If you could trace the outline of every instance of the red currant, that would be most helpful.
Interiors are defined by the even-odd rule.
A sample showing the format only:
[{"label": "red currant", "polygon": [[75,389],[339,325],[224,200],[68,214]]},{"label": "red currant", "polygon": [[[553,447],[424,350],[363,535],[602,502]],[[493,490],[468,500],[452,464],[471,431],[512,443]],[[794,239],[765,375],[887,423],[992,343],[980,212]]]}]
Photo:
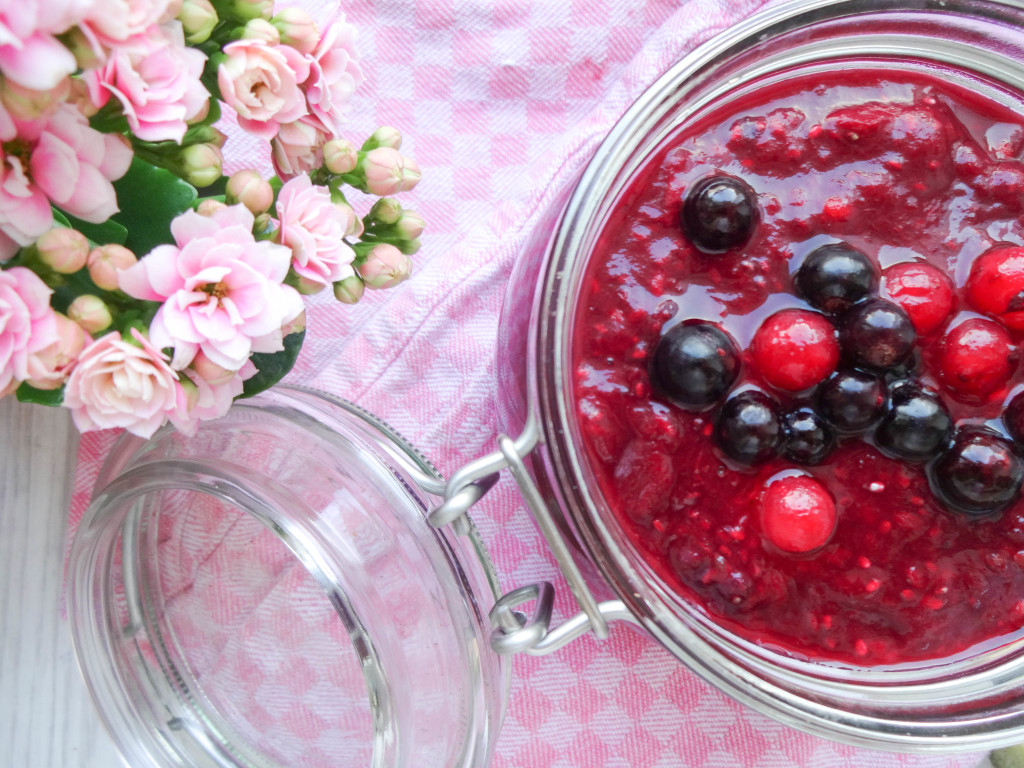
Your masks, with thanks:
[{"label": "red currant", "polygon": [[811,388],[831,374],[835,369],[839,359],[839,346],[835,329],[829,320],[819,313],[800,309],[789,309],[778,312],[765,320],[755,334],[751,347],[753,361],[763,377],[772,387],[791,392],[798,392]]},{"label": "red currant", "polygon": [[1024,247],[1005,246],[995,248],[983,254],[974,261],[966,285],[968,299],[972,307],[978,311],[996,318],[1009,328],[1016,330],[1024,330]]},{"label": "red currant", "polygon": [[836,527],[837,515],[834,501],[822,484],[812,477],[804,475],[783,477],[770,483],[763,496],[761,506],[761,523],[764,535],[769,542],[780,550],[790,553],[804,553],[813,551],[825,545],[831,537]]},{"label": "red currant", "polygon": [[937,361],[939,375],[945,386],[962,399],[976,402],[986,399],[1006,386],[1016,366],[1017,360],[1016,350],[1005,328],[992,320],[974,317],[965,321],[949,331],[939,347]]},{"label": "red currant", "polygon": [[954,286],[948,275],[936,267],[926,262],[902,262],[888,267],[883,273],[882,294],[901,307],[909,317],[918,334],[925,335],[941,327],[950,315],[955,301]]}]

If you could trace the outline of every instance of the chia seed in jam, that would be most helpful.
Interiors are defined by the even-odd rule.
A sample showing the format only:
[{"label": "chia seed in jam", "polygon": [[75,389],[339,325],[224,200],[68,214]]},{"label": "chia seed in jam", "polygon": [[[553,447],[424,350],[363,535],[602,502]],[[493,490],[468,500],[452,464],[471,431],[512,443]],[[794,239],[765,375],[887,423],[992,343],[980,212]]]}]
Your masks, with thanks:
[{"label": "chia seed in jam", "polygon": [[[983,427],[999,433],[998,448],[1014,452],[1001,415],[1024,384],[1016,353],[1024,332],[1016,304],[1024,298],[1024,250],[1019,273],[1004,277],[1024,237],[1024,117],[1003,103],[918,70],[877,69],[791,78],[724,105],[695,125],[685,127],[635,176],[610,217],[588,262],[573,344],[576,412],[587,458],[607,501],[638,551],[675,590],[735,634],[800,656],[860,665],[883,665],[941,657],[1018,633],[1024,625],[1024,504],[1014,486],[1020,462],[999,470],[1010,484],[1000,490],[1011,501],[989,515],[952,508],[929,481],[929,470],[963,430]],[[651,381],[651,356],[660,338],[676,325],[710,322],[734,340],[741,361],[729,397],[754,389],[767,395],[782,415],[801,410],[805,432],[820,442],[788,456],[815,456],[813,465],[796,464],[774,443],[749,466],[726,457],[716,423],[724,398],[709,406],[680,404]],[[880,444],[871,429],[817,436],[816,386],[790,391],[847,368],[865,371],[864,359],[889,390],[866,406],[911,409],[919,400],[933,409],[931,431],[921,438],[891,427]],[[731,178],[757,196],[750,237],[721,238],[705,248],[688,236],[684,208],[689,191],[715,174]],[[837,243],[866,255],[876,271],[841,312],[817,308],[794,287],[794,275],[812,251]],[[788,546],[778,547],[763,512],[768,487],[791,476],[809,477],[834,505],[808,536],[785,536]],[[781,374],[768,366],[801,359],[800,349],[771,337],[751,346],[761,325],[796,333],[810,311],[815,332],[832,322],[843,351],[837,364],[832,346],[814,359],[816,368]],[[850,346],[867,333],[895,332],[843,328],[866,301],[892,308],[902,326],[898,354],[872,356]],[[772,526],[786,525],[801,512],[772,496]],[[981,280],[1009,281],[999,296]],[[705,207],[724,220],[713,199]]]}]

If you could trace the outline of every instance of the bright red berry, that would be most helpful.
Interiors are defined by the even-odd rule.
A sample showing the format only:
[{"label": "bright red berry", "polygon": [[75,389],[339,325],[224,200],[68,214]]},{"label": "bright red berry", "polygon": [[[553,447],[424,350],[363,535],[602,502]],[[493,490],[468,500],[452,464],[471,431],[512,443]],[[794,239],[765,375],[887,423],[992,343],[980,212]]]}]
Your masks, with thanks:
[{"label": "bright red berry", "polygon": [[973,308],[982,313],[995,317],[1008,327],[1015,330],[1024,330],[1024,248],[1013,246],[996,247],[983,254],[974,261],[966,284],[968,300]]},{"label": "bright red berry", "polygon": [[882,294],[901,307],[909,317],[918,334],[925,335],[941,327],[951,314],[955,299],[953,282],[945,272],[927,262],[903,262],[892,265],[883,271]]},{"label": "bright red berry", "polygon": [[950,330],[941,343],[937,356],[938,373],[944,384],[962,399],[970,401],[984,400],[1005,387],[1017,365],[1017,353],[1006,329],[992,320],[976,317],[967,320]]},{"label": "bright red berry", "polygon": [[804,553],[813,551],[825,545],[831,537],[836,527],[837,515],[834,501],[822,484],[812,477],[804,475],[783,477],[771,483],[765,491],[761,505],[761,524],[764,535],[769,542],[782,551],[792,553]]},{"label": "bright red berry", "polygon": [[811,388],[831,374],[836,368],[840,351],[835,329],[829,320],[820,313],[799,309],[787,309],[774,314],[763,322],[753,338],[751,349],[754,364],[768,383],[781,390],[797,392]]}]

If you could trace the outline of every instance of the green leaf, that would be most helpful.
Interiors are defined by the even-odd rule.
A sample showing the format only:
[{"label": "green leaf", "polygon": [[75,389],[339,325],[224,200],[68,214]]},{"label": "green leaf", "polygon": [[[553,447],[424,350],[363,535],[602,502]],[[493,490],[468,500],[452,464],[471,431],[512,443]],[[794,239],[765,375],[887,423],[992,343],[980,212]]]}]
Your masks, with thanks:
[{"label": "green leaf", "polygon": [[287,335],[284,339],[284,350],[274,353],[255,353],[250,357],[257,370],[255,375],[244,382],[243,393],[240,397],[250,397],[269,388],[279,382],[293,367],[304,339],[305,331]]},{"label": "green leaf", "polygon": [[15,394],[18,401],[26,403],[33,403],[48,406],[59,406],[63,404],[64,386],[51,390],[43,390],[30,386],[27,382],[23,382],[17,389]]},{"label": "green leaf", "polygon": [[124,245],[128,238],[128,231],[124,225],[112,219],[106,221],[100,224],[96,224],[84,221],[64,212],[68,225],[84,234],[94,244],[101,245],[113,243],[120,245]]},{"label": "green leaf", "polygon": [[136,157],[126,175],[114,183],[120,210],[112,219],[127,229],[127,237],[124,244],[141,258],[156,246],[172,242],[170,223],[178,215],[190,208],[197,195],[195,188],[168,171],[157,167]]}]

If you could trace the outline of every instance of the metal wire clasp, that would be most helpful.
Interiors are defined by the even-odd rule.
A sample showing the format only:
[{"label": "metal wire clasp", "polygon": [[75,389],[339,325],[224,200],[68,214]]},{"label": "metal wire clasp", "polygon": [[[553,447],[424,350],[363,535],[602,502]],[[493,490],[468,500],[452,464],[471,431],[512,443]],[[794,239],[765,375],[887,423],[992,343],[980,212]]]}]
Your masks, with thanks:
[{"label": "metal wire clasp", "polygon": [[[598,603],[586,584],[571,551],[522,459],[540,442],[540,433],[535,420],[531,416],[519,437],[514,440],[506,435],[498,436],[498,451],[471,462],[452,475],[445,488],[444,501],[428,514],[428,520],[434,528],[451,524],[458,531],[468,510],[495,484],[502,469],[509,469],[539,529],[544,537],[582,612],[554,629],[550,629],[554,589],[548,581],[516,588],[498,599],[490,613],[493,630],[490,642],[494,651],[500,654],[526,653],[534,656],[553,652],[590,630],[601,640],[607,637],[609,619],[632,620],[632,616],[620,600]],[[535,607],[529,617],[516,609],[532,601]]]}]

